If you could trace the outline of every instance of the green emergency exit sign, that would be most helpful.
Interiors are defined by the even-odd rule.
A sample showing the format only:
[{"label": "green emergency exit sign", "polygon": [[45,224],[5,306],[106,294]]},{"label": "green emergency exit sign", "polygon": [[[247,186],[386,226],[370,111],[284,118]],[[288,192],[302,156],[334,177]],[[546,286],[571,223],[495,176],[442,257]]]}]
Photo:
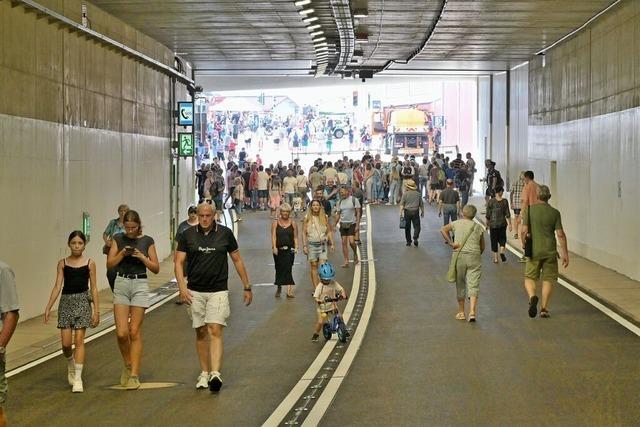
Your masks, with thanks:
[{"label": "green emergency exit sign", "polygon": [[182,157],[194,157],[194,148],[193,133],[178,133],[178,155]]}]

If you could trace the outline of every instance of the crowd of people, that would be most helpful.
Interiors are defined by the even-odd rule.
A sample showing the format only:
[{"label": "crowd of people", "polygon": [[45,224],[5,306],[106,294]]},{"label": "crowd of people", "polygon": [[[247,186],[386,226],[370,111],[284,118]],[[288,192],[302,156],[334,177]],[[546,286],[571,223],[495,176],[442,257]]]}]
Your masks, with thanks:
[{"label": "crowd of people", "polygon": [[[335,302],[329,304],[325,298],[347,298],[344,288],[335,281],[335,269],[329,261],[329,253],[335,250],[334,234],[339,232],[344,269],[359,262],[360,225],[365,204],[397,206],[407,246],[419,246],[422,218],[427,205],[436,204],[436,212],[443,218],[442,237],[453,251],[447,280],[455,283],[458,306],[455,318],[475,323],[482,266],[481,254],[485,251],[484,228],[476,223],[477,207],[468,203],[477,170],[471,154],[458,155],[452,160],[438,153],[419,162],[412,155],[385,161],[367,151],[360,159],[344,157],[334,162],[317,158],[306,171],[297,158],[290,163],[263,164],[259,156],[225,162],[215,157],[211,163],[202,163],[195,177],[200,203],[189,208],[187,219],[179,225],[175,238],[174,271],[179,288],[180,302],[188,305],[201,370],[195,388],[218,392],[222,386],[223,329],[230,314],[228,292],[228,256],[240,278],[245,306],[252,302],[252,290],[248,273],[233,232],[216,220],[221,209],[234,208],[236,221],[242,221],[244,211],[270,211],[272,221],[270,241],[275,267],[276,298],[281,298],[283,286],[288,298],[295,298],[292,270],[296,254],[301,251],[306,255],[310,268],[310,284],[318,315],[311,340],[317,342],[325,314],[336,309]],[[528,315],[534,318],[538,312],[537,280],[542,280],[540,317],[550,317],[549,302],[558,273],[558,256],[565,268],[569,263],[569,254],[559,212],[548,204],[551,195],[548,187],[535,183],[533,171],[523,171],[511,186],[508,199],[504,197],[504,181],[492,160],[485,160],[485,218],[490,237],[494,263],[506,261],[507,230],[522,242],[525,253],[525,288],[529,298]],[[141,215],[124,204],[118,207],[118,217],[110,221],[103,234],[108,281],[112,290],[117,343],[123,364],[119,382],[123,389],[134,390],[140,387],[142,345],[141,332],[146,308],[150,305],[148,273],[158,274],[160,266],[153,238],[143,234]],[[73,392],[83,392],[82,373],[85,359],[84,338],[86,329],[100,323],[95,261],[83,255],[87,238],[81,231],[73,231],[68,238],[69,255],[58,262],[56,280],[44,313],[46,323],[59,296],[58,319],[63,353],[67,360],[67,379]],[[4,375],[4,350],[17,323],[18,309],[13,272],[6,264],[0,263],[0,295],[2,318],[0,341],[1,371],[0,386],[0,409],[6,397],[6,379]],[[467,298],[471,302],[467,313],[465,307]]]},{"label": "crowd of people", "polygon": [[278,150],[283,146],[296,153],[305,153],[313,146],[319,151],[331,152],[335,140],[347,139],[350,149],[370,149],[372,144],[372,135],[369,125],[356,126],[348,116],[338,119],[331,116],[321,116],[311,112],[304,115],[292,115],[281,117],[271,114],[244,112],[215,112],[210,119],[211,123],[208,131],[198,149],[198,162],[210,161],[216,158],[221,161],[229,160],[242,162],[247,154],[262,151],[266,143],[270,149]]}]

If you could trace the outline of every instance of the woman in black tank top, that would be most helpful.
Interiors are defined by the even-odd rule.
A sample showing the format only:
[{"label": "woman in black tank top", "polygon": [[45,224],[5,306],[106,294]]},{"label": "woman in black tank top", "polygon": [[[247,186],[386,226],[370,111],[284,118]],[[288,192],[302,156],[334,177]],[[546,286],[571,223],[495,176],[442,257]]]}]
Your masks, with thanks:
[{"label": "woman in black tank top", "polygon": [[[58,308],[58,327],[61,331],[62,350],[68,362],[67,378],[73,392],[83,392],[82,373],[85,356],[84,340],[87,327],[96,327],[99,323],[99,312],[98,293],[96,283],[96,269],[93,261],[84,257],[83,253],[86,243],[86,236],[80,231],[73,231],[68,239],[68,245],[71,250],[70,256],[58,262],[56,280],[48,303],[45,309],[44,318],[45,325],[49,320],[50,312],[59,295],[62,294]],[[75,340],[75,355],[71,346]]]},{"label": "woman in black tank top", "polygon": [[274,283],[277,287],[276,297],[281,297],[281,286],[288,286],[287,295],[288,298],[294,298],[293,287],[295,283],[292,276],[292,269],[297,249],[297,232],[296,223],[290,219],[291,207],[289,204],[285,203],[280,206],[280,216],[277,220],[273,222],[271,229],[272,241],[272,250],[274,259],[276,274]]}]

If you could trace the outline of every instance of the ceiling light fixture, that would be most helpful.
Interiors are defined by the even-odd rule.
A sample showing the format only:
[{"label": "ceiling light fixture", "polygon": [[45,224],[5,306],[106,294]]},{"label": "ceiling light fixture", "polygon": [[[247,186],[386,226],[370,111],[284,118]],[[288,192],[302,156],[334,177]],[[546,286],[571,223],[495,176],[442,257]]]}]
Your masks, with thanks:
[{"label": "ceiling light fixture", "polygon": [[321,42],[326,40],[326,37],[318,37],[311,40],[313,41],[311,42],[316,43]]},{"label": "ceiling light fixture", "polygon": [[311,25],[306,27],[309,31],[313,31],[314,30],[323,27],[319,24],[313,24],[315,25]]},{"label": "ceiling light fixture", "polygon": [[313,16],[302,19],[304,20],[302,22],[309,23],[313,22],[319,19],[320,18]]},{"label": "ceiling light fixture", "polygon": [[310,8],[312,9],[305,9],[299,10],[299,14],[303,15],[307,15],[313,13],[314,11],[314,9]]},{"label": "ceiling light fixture", "polygon": [[361,9],[355,9],[353,15],[354,18],[367,18],[368,16],[368,10],[365,8]]},{"label": "ceiling light fixture", "polygon": [[311,0],[299,0],[294,2],[294,5],[299,7],[307,5],[311,3]]},{"label": "ceiling light fixture", "polygon": [[329,50],[328,46],[319,46],[321,47],[316,47],[315,50],[316,52],[327,51]]},{"label": "ceiling light fixture", "polygon": [[310,36],[313,37],[324,34],[324,31],[320,30],[321,31],[317,31],[310,33]]}]

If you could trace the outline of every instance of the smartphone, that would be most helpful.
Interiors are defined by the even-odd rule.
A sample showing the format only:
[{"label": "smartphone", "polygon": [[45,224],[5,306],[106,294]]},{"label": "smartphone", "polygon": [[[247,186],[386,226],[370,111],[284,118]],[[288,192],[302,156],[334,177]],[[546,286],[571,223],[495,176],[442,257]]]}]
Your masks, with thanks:
[{"label": "smartphone", "polygon": [[125,256],[131,256],[133,254],[134,248],[130,246],[125,246]]}]

